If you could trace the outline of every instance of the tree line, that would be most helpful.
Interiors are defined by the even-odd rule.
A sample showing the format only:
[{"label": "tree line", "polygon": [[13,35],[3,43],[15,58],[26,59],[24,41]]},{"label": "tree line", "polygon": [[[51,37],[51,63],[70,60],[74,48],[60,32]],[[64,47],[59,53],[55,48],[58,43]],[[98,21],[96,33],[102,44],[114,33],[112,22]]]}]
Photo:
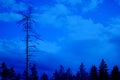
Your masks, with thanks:
[{"label": "tree line", "polygon": [[[62,65],[60,65],[59,69],[55,70],[52,76],[52,77],[49,78],[47,74],[45,73],[44,73],[40,76],[38,76],[38,72],[36,68],[36,65],[34,64],[30,67],[29,76],[28,75],[28,80],[120,80],[120,73],[119,69],[117,65],[112,67],[114,68],[110,71],[109,70],[107,65],[105,61],[104,60],[103,58],[100,63],[99,68],[97,68],[94,64],[91,68],[89,72],[87,71],[86,70],[84,64],[85,63],[81,63],[78,70],[75,74],[73,74],[71,69],[69,67],[66,71]],[[24,70],[23,74],[20,74],[15,72],[13,67],[9,68],[7,66],[5,62],[2,62],[0,68],[0,80],[26,80],[26,74]]]}]

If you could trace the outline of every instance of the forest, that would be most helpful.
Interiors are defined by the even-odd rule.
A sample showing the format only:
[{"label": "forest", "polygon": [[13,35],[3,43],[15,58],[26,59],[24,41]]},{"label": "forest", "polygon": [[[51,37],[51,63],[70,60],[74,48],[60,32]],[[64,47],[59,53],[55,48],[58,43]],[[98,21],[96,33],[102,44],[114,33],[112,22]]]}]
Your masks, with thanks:
[{"label": "forest", "polygon": [[[108,69],[108,65],[106,63],[104,59],[102,59],[100,63],[99,67],[96,67],[94,64],[89,71],[86,71],[86,69],[84,65],[84,63],[81,63],[79,67],[77,72],[74,75],[71,69],[69,68],[65,70],[63,66],[61,64],[60,67],[53,72],[51,77],[46,73],[44,71],[42,75],[37,74],[40,72],[36,69],[36,65],[34,64],[31,66],[29,70],[30,70],[28,76],[29,74],[28,79],[29,80],[120,80],[120,74],[119,67],[116,65],[112,67],[114,68],[110,69],[112,70]],[[18,73],[20,72],[15,72],[14,67],[9,68],[5,62],[2,62],[0,66],[0,80],[26,80],[25,71],[23,71],[23,74]]]}]

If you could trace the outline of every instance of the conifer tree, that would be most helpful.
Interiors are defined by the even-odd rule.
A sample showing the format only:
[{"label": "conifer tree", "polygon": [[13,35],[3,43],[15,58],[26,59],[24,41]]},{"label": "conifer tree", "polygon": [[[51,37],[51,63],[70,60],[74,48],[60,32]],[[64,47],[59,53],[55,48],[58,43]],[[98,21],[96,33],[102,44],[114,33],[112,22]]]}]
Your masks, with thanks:
[{"label": "conifer tree", "polygon": [[94,64],[94,66],[92,66],[90,73],[90,80],[98,80],[98,77],[97,68]]},{"label": "conifer tree", "polygon": [[108,69],[107,65],[104,60],[103,58],[102,60],[99,67],[99,80],[108,80],[109,78],[108,73]]},{"label": "conifer tree", "polygon": [[65,76],[66,80],[73,80],[73,77],[72,72],[70,68],[68,68],[65,74]]},{"label": "conifer tree", "polygon": [[15,80],[16,76],[16,74],[13,67],[12,66],[9,70],[9,71],[8,75],[11,80]]},{"label": "conifer tree", "polygon": [[79,70],[76,74],[76,80],[86,80],[87,78],[87,72],[86,71],[83,63],[82,62],[79,68]]},{"label": "conifer tree", "polygon": [[30,69],[31,71],[30,80],[38,80],[38,76],[36,68],[36,65],[34,63],[33,65]]},{"label": "conifer tree", "polygon": [[4,61],[1,65],[1,80],[7,80],[9,77],[9,69],[7,67],[5,62]]},{"label": "conifer tree", "polygon": [[59,80],[59,74],[57,70],[54,71],[56,72],[54,72],[52,77],[51,80]]},{"label": "conifer tree", "polygon": [[111,80],[120,80],[119,71],[119,70],[118,66],[114,66],[112,71],[111,74]]},{"label": "conifer tree", "polygon": [[43,73],[40,79],[41,80],[49,80],[48,77],[49,76],[45,73]]}]

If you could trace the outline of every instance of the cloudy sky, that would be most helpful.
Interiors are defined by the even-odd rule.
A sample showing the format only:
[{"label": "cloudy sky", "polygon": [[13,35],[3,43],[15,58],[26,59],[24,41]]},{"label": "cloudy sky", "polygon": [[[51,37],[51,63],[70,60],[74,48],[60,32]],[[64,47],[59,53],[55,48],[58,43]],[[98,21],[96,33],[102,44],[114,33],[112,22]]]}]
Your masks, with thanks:
[{"label": "cloudy sky", "polygon": [[[36,22],[33,26],[34,30],[35,31],[39,34],[42,40],[37,40],[33,42],[37,45],[37,49],[41,52],[37,53],[34,53],[34,57],[31,58],[31,62],[36,63],[41,71],[47,71],[45,72],[53,71],[61,64],[65,66],[66,67],[70,67],[74,70],[77,70],[81,62],[85,62],[84,63],[87,68],[93,64],[99,65],[101,59],[105,59],[106,63],[110,66],[116,65],[120,66],[119,62],[120,54],[120,4],[120,0],[0,0],[0,61],[6,61],[8,65],[14,65],[17,69],[25,67],[24,66],[25,60],[24,62],[25,56],[24,52],[25,50],[25,43],[21,40],[24,40],[24,31],[23,26],[17,24],[18,21],[22,19],[22,15],[18,14],[18,11],[25,11],[29,5],[33,7],[34,9],[33,17]],[[16,65],[15,63],[19,63],[18,62],[20,63]]]}]

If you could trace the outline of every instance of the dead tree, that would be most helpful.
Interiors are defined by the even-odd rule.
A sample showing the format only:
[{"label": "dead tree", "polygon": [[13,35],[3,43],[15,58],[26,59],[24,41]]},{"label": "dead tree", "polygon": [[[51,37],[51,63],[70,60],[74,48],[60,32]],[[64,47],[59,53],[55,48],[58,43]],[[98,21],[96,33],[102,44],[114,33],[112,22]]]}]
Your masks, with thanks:
[{"label": "dead tree", "polygon": [[[24,39],[26,46],[25,44],[26,50],[25,52],[26,56],[26,69],[25,70],[26,74],[25,72],[26,78],[26,80],[29,80],[29,60],[32,55],[30,54],[31,50],[30,52],[31,48],[35,48],[35,45],[30,45],[31,40],[32,42],[31,37],[33,37],[39,39],[39,35],[33,31],[33,29],[32,24],[36,21],[33,20],[32,13],[33,13],[32,10],[33,10],[32,7],[27,7],[29,8],[25,11],[20,11],[19,14],[20,14],[24,17],[17,23],[22,24],[23,27],[25,32],[25,41]],[[35,51],[34,49],[33,53]]]}]

